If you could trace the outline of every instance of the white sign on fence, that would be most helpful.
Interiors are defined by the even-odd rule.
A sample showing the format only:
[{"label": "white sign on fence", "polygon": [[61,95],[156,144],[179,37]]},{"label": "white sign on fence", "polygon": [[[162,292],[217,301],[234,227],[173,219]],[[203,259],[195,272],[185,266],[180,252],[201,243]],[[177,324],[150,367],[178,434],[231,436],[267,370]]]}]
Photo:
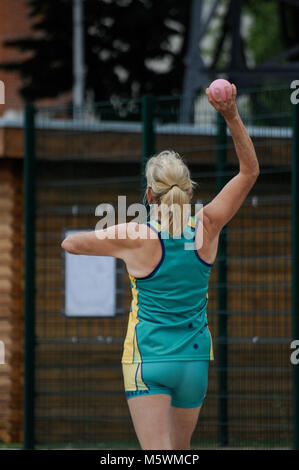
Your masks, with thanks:
[{"label": "white sign on fence", "polygon": [[0,80],[0,104],[5,104],[5,87],[4,82]]},{"label": "white sign on fence", "polygon": [[[116,307],[116,261],[114,257],[96,256],[75,255],[65,252],[65,314],[68,316],[75,316],[79,317],[90,316],[114,316]],[[65,236],[76,231],[66,231]]]}]

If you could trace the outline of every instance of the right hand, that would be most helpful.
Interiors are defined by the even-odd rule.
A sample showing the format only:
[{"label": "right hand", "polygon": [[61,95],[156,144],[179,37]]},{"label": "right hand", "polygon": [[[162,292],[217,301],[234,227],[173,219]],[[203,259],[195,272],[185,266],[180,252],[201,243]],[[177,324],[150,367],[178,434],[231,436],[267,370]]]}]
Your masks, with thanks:
[{"label": "right hand", "polygon": [[225,87],[227,99],[224,102],[221,96],[220,91],[216,86],[215,91],[216,99],[215,101],[209,88],[206,89],[206,93],[209,103],[219,112],[220,112],[227,121],[234,119],[238,115],[238,111],[236,101],[237,91],[236,87],[233,83],[231,88],[228,86]]}]

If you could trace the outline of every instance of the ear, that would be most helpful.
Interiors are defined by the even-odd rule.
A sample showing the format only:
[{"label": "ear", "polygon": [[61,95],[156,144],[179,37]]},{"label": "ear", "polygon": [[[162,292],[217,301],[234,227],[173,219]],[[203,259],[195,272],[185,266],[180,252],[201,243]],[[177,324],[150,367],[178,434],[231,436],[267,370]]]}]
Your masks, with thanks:
[{"label": "ear", "polygon": [[146,194],[149,205],[150,204],[154,203],[154,200],[151,189],[150,187],[147,187]]}]

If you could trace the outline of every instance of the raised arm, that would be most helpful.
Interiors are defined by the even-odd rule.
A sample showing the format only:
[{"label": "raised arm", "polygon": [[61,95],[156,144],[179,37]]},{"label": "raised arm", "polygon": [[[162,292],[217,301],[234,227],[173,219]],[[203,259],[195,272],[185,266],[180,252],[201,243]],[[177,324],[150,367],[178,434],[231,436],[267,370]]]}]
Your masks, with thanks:
[{"label": "raised arm", "polygon": [[239,173],[228,182],[212,201],[203,207],[203,215],[210,232],[215,235],[227,224],[236,213],[240,207],[253,186],[259,174],[259,165],[253,144],[239,115],[236,103],[236,96],[237,92],[236,88],[233,84],[231,92],[230,87],[226,87],[227,100],[223,101],[219,92],[215,91],[217,101],[213,100],[212,96],[208,88],[206,92],[209,101],[212,106],[223,115],[230,130],[239,162]]}]

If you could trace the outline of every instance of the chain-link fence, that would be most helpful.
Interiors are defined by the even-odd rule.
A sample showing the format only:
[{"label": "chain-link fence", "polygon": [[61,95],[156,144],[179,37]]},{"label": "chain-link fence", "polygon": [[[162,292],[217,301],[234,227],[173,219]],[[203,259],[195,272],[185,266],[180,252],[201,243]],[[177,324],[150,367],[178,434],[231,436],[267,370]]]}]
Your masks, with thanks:
[{"label": "chain-link fence", "polygon": [[[35,229],[31,239],[35,248],[35,270],[32,274],[35,293],[35,323],[27,318],[27,335],[29,326],[34,330],[35,348],[28,353],[31,359],[35,358],[35,378],[27,374],[27,380],[34,380],[34,390],[29,387],[27,397],[27,434],[33,435],[36,444],[105,446],[109,448],[137,445],[124,394],[120,362],[130,303],[130,292],[124,263],[116,261],[116,304],[114,317],[89,317],[82,311],[81,317],[69,317],[65,311],[65,260],[60,245],[66,230],[93,229],[98,221],[94,211],[101,202],[112,204],[117,208],[117,196],[127,195],[127,204],[140,201],[143,184],[142,164],[151,153],[170,148],[179,152],[190,166],[192,178],[199,183],[194,195],[194,202],[207,203],[238,169],[238,160],[224,122],[209,105],[205,97],[200,95],[194,104],[193,120],[190,124],[180,123],[182,104],[179,98],[145,98],[142,103],[138,101],[108,103],[86,108],[74,116],[70,107],[36,109],[34,130],[27,118],[27,134],[33,131],[35,136],[35,177],[28,175],[27,192],[36,187],[34,202]],[[261,166],[261,173],[258,181],[238,213],[222,232],[217,259],[210,279],[208,316],[215,349],[215,360],[210,367],[208,392],[193,439],[194,446],[291,447],[293,436],[292,368],[290,362],[291,322],[291,166],[292,126],[291,107],[288,90],[278,88],[269,90],[252,90],[239,93],[238,102],[241,115],[254,142]],[[28,412],[34,401],[34,417]],[[32,429],[28,423],[34,419]]]}]

